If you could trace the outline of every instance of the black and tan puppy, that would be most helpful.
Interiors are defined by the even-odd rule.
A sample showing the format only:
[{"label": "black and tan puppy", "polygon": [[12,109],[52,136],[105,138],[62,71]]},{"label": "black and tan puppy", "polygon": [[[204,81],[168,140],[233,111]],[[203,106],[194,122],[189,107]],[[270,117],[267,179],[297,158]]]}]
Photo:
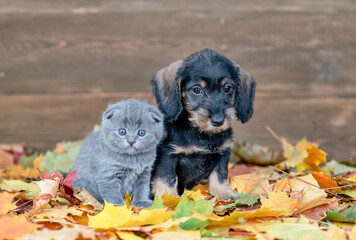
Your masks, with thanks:
[{"label": "black and tan puppy", "polygon": [[229,159],[232,140],[232,130],[231,125],[233,121],[239,120],[243,123],[249,120],[253,113],[253,105],[255,90],[255,83],[251,76],[239,67],[235,62],[216,52],[209,49],[204,49],[183,60],[178,60],[167,67],[157,72],[152,81],[153,89],[159,108],[165,114],[165,127],[168,135],[159,147],[152,180],[152,193],[161,196],[166,191],[172,195],[181,195],[185,189],[190,189],[203,180],[208,179],[211,194],[221,199],[227,199],[236,198],[236,194],[232,192],[228,179],[228,171],[227,167]]}]

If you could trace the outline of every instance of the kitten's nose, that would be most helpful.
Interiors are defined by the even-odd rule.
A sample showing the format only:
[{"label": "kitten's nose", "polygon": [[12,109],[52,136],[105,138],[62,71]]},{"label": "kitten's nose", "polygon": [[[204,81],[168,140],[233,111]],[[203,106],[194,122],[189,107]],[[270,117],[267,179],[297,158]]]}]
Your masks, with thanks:
[{"label": "kitten's nose", "polygon": [[129,145],[132,147],[135,142],[136,141],[128,141]]}]

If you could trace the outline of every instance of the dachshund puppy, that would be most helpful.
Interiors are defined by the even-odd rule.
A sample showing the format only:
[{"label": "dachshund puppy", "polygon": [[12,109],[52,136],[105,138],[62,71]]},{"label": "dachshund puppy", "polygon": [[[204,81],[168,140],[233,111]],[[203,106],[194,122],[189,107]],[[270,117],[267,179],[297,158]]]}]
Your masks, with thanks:
[{"label": "dachshund puppy", "polygon": [[181,195],[185,189],[190,189],[205,179],[209,179],[209,189],[210,193],[220,199],[233,199],[237,197],[231,189],[228,179],[228,165],[232,140],[232,130],[231,125],[233,121],[240,120],[243,124],[250,119],[253,113],[253,104],[255,92],[255,83],[252,77],[235,63],[224,56],[209,49],[204,49],[183,60],[179,60],[157,72],[152,81],[153,89],[159,108],[165,114],[165,126],[167,133],[166,137],[158,147],[152,178],[152,193],[161,196],[167,191],[170,195]]}]

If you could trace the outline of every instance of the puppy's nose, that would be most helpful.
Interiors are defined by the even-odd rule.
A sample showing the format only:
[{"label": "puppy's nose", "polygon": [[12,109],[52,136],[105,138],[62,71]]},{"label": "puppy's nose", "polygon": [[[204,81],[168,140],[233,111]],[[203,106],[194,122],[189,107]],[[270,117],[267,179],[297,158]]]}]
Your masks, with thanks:
[{"label": "puppy's nose", "polygon": [[211,119],[211,122],[214,127],[219,127],[223,125],[224,123],[224,118],[219,118],[215,119]]}]

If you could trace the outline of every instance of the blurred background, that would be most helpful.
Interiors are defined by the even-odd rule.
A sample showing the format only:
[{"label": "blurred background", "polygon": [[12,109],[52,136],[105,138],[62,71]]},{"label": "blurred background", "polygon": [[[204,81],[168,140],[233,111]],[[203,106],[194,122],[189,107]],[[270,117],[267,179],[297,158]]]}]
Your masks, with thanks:
[{"label": "blurred background", "polygon": [[304,136],[321,144],[320,148],[328,152],[328,159],[347,160],[356,148],[356,0],[337,0],[331,1],[309,0],[288,1],[272,0],[255,1],[241,0],[180,0],[170,1],[162,0],[128,1],[76,0],[57,1],[43,0],[1,0],[0,5],[0,143],[26,142],[38,149],[52,149],[57,141],[82,139],[91,131],[94,125],[100,123],[101,114],[109,103],[123,98],[136,97],[153,102],[150,81],[153,75],[160,69],[203,48],[210,48],[237,62],[253,76],[257,83],[254,117],[246,124],[234,124],[236,139],[268,146],[279,150],[280,144],[265,130],[268,125],[279,135],[285,137],[294,144]]}]

